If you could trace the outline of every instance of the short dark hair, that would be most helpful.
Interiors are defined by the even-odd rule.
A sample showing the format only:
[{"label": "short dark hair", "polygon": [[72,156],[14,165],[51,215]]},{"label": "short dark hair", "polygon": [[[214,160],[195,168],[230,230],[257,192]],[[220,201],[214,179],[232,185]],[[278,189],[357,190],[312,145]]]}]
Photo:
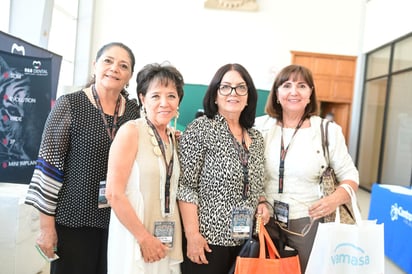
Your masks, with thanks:
[{"label": "short dark hair", "polygon": [[204,110],[205,114],[208,118],[213,118],[218,112],[218,107],[215,102],[217,97],[217,93],[222,79],[227,72],[233,70],[239,72],[239,73],[245,82],[248,88],[248,94],[247,105],[242,111],[239,121],[242,127],[247,128],[251,128],[254,124],[255,118],[256,116],[257,98],[258,97],[256,88],[253,82],[252,78],[249,73],[242,65],[235,63],[229,63],[219,68],[213,77],[206,91],[203,101]]},{"label": "short dark hair", "polygon": [[318,107],[316,97],[316,90],[313,78],[311,71],[307,68],[303,66],[297,65],[290,65],[283,68],[277,75],[275,79],[272,87],[269,94],[266,102],[265,111],[269,116],[277,119],[281,121],[283,120],[283,116],[282,107],[278,100],[278,96],[277,92],[279,87],[285,82],[289,80],[291,77],[295,80],[302,78],[312,89],[312,92],[310,96],[310,101],[305,108],[304,114],[302,118],[303,119],[309,118],[310,116],[318,114]]},{"label": "short dark hair", "polygon": [[139,96],[141,94],[145,96],[150,86],[153,81],[157,81],[165,86],[171,85],[175,86],[178,94],[179,100],[179,104],[182,100],[184,95],[183,85],[184,87],[184,82],[182,74],[173,66],[168,63],[164,63],[160,64],[156,63],[152,63],[144,66],[137,74],[136,80],[137,86],[136,88],[139,102],[140,105],[143,105]]}]

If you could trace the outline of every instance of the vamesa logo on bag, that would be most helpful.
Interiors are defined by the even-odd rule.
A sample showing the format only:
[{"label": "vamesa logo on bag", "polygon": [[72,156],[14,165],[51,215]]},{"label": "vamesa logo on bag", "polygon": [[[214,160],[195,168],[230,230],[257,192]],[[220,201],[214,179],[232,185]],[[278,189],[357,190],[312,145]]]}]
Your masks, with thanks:
[{"label": "vamesa logo on bag", "polygon": [[346,264],[354,266],[362,266],[369,265],[370,261],[369,257],[363,249],[350,243],[342,243],[337,245],[334,251],[335,255],[331,256],[331,260],[333,265],[342,264]]}]

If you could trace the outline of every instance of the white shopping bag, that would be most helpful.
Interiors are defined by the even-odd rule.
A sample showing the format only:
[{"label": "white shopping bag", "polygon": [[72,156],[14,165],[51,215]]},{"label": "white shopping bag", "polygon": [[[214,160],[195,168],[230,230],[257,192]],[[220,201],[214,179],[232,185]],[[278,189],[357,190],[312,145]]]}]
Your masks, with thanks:
[{"label": "white shopping bag", "polygon": [[362,220],[358,207],[356,205],[356,196],[352,188],[348,184],[344,187],[352,197],[352,203],[355,213],[356,224],[353,225],[340,223],[339,208],[338,206],[335,222],[325,223],[319,223],[319,225],[312,250],[305,273],[310,274],[384,274],[384,224],[376,224],[376,220]]}]

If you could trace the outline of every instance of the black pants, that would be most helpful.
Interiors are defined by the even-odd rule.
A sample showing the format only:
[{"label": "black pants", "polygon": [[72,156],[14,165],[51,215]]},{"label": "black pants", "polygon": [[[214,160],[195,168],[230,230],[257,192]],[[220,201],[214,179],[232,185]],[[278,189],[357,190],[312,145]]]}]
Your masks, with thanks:
[{"label": "black pants", "polygon": [[58,236],[57,255],[61,258],[51,263],[50,274],[107,274],[107,251],[108,229],[92,228],[88,227],[80,228],[72,228],[59,225],[56,224],[57,236]]},{"label": "black pants", "polygon": [[184,260],[181,267],[182,274],[227,274],[234,263],[235,263],[238,252],[239,253],[241,246],[232,246],[228,247],[224,246],[209,245],[212,251],[211,253],[205,252],[206,257],[209,263],[210,264],[197,264],[192,262],[187,256],[187,242],[185,237],[183,237],[183,250]]}]

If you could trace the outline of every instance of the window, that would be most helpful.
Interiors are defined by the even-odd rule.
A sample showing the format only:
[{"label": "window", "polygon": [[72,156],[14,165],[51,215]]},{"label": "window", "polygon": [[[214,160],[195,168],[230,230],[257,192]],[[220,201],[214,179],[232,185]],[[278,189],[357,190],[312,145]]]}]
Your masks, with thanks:
[{"label": "window", "polygon": [[393,184],[410,185],[412,173],[412,98],[411,86],[412,84],[412,70],[407,72],[393,75],[391,82],[389,97],[387,101],[387,110],[385,136],[386,136],[383,149],[383,158],[381,176],[381,183],[388,184]]},{"label": "window", "polygon": [[412,84],[412,33],[405,37],[393,42],[382,48],[367,54],[366,75],[361,117],[357,164],[359,170],[361,186],[370,190],[373,183],[391,184],[408,186],[412,185],[412,93],[410,88]]},{"label": "window", "polygon": [[392,69],[394,72],[412,67],[412,36],[395,44],[394,53],[394,59]]},{"label": "window", "polygon": [[382,130],[384,119],[384,110],[386,98],[386,94],[387,78],[383,78],[367,82],[365,86],[361,125],[361,136],[359,146],[361,149],[358,155],[358,165],[360,180],[362,185],[370,189],[373,183],[377,181],[376,177],[378,173],[380,149],[382,138]]},{"label": "window", "polygon": [[53,52],[62,56],[62,61],[57,94],[57,97],[65,92],[65,87],[72,86],[73,84],[74,63],[76,51],[77,31],[78,15],[78,1],[55,0],[54,3],[51,27],[48,45],[48,49]]}]

